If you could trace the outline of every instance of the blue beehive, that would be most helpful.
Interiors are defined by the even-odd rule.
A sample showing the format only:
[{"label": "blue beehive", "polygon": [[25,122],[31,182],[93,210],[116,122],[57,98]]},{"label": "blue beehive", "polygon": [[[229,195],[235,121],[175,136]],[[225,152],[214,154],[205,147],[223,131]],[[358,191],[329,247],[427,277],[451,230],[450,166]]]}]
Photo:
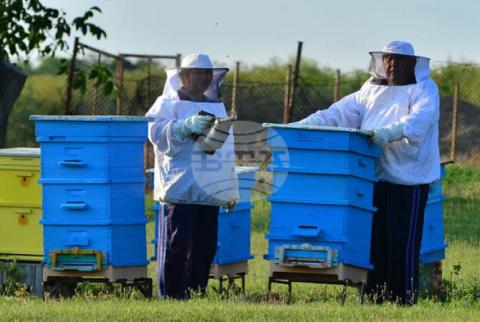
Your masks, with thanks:
[{"label": "blue beehive", "polygon": [[443,204],[445,197],[442,192],[442,179],[445,175],[445,166],[442,164],[441,171],[441,179],[430,185],[429,195],[425,211],[424,220],[423,232],[420,253],[420,264],[430,264],[445,259],[445,250],[447,246],[444,240],[443,213]]},{"label": "blue beehive", "polygon": [[229,214],[222,208],[219,215],[217,250],[213,263],[221,265],[245,261],[253,258],[250,252],[251,222],[251,210],[254,206],[251,201],[251,192],[256,183],[256,173],[259,168],[251,167],[236,167],[236,171],[239,183],[239,192],[240,198],[239,202]]},{"label": "blue beehive", "polygon": [[376,209],[372,207],[373,186],[376,180],[375,173],[375,163],[381,152],[379,147],[370,143],[366,132],[352,129],[266,124],[269,128],[269,142],[272,149],[272,163],[268,169],[273,173],[272,193],[269,199],[272,205],[270,224],[270,230],[266,237],[269,243],[268,254],[264,257],[273,263],[285,266],[298,266],[316,268],[333,268],[340,264],[346,264],[365,269],[373,268],[369,261],[372,216]]},{"label": "blue beehive", "polygon": [[43,192],[43,217],[41,222],[44,227],[44,261],[51,270],[100,271],[106,267],[144,266],[148,264],[146,257],[146,241],[144,201],[143,146],[147,136],[147,117],[113,116],[34,116],[30,118],[36,122],[36,139],[41,145],[41,181]]}]

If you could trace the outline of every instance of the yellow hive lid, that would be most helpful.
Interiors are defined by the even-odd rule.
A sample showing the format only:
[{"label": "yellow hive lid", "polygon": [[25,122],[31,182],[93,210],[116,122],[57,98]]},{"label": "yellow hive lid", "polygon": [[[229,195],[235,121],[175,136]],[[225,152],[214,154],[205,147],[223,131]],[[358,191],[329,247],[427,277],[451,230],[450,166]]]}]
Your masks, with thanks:
[{"label": "yellow hive lid", "polygon": [[19,148],[14,148],[0,149],[0,168],[23,168],[40,168],[40,148],[35,148],[17,147]]}]

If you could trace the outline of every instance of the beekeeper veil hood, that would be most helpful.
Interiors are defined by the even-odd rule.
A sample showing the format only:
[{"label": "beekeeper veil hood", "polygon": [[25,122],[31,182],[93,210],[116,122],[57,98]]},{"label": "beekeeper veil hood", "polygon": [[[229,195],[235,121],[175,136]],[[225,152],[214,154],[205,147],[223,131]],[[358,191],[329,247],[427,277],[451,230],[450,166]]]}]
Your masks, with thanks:
[{"label": "beekeeper veil hood", "polygon": [[224,68],[214,67],[211,59],[207,54],[199,53],[194,53],[183,57],[180,68],[170,69],[166,69],[167,77],[162,96],[165,98],[179,99],[178,94],[178,90],[183,86],[180,74],[182,70],[201,69],[212,70],[212,80],[208,88],[204,91],[204,95],[212,102],[218,102],[220,99],[219,91],[220,87],[223,82],[225,75],[228,71],[228,68]]},{"label": "beekeeper veil hood", "polygon": [[408,42],[402,41],[391,41],[384,47],[382,51],[373,51],[368,53],[371,55],[370,70],[370,74],[377,80],[386,79],[386,74],[383,62],[383,56],[386,54],[394,54],[399,55],[412,56],[416,58],[415,72],[415,76],[417,83],[427,78],[430,73],[429,58],[415,55],[414,49],[412,45]]}]

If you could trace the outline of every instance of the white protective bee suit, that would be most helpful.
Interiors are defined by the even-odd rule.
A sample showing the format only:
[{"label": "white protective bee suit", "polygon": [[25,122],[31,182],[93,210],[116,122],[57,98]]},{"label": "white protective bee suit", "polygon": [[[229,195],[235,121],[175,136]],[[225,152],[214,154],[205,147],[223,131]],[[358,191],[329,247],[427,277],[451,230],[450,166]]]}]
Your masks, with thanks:
[{"label": "white protective bee suit", "polygon": [[163,93],[155,102],[146,115],[154,118],[154,121],[149,123],[149,139],[153,143],[156,158],[154,178],[155,182],[154,195],[155,200],[168,203],[201,204],[205,205],[224,206],[230,202],[238,201],[238,181],[234,170],[235,160],[233,134],[229,136],[223,146],[212,155],[207,155],[201,151],[195,139],[191,137],[181,137],[175,134],[173,130],[176,121],[198,113],[202,111],[213,114],[217,117],[223,117],[227,116],[224,104],[218,100],[218,89],[228,68],[214,68],[213,73],[213,81],[205,93],[206,102],[197,102],[178,99],[178,91],[182,85],[178,73],[180,69],[167,70],[167,78]]},{"label": "white protective bee suit", "polygon": [[[211,117],[198,114],[202,112],[212,114],[216,117],[226,117],[225,105],[219,101],[218,89],[228,68],[215,68],[207,54],[192,54],[185,57],[179,69],[167,70],[167,78],[163,93],[156,101],[146,115],[155,118],[149,125],[149,138],[153,145],[155,153],[154,184],[154,197],[161,205],[158,218],[157,283],[159,297],[185,299],[191,296],[191,292],[205,292],[208,283],[210,268],[217,248],[218,216],[220,205],[229,208],[239,199],[238,182],[234,168],[235,162],[234,145],[232,129],[223,145],[212,154],[208,154],[202,151],[197,139],[208,128]],[[200,97],[193,98],[186,87],[182,87],[181,79],[179,74],[183,68],[190,75],[197,73],[211,73],[211,81],[209,85],[197,77],[196,82],[209,86]],[[185,82],[192,82],[191,76],[186,76]]]}]

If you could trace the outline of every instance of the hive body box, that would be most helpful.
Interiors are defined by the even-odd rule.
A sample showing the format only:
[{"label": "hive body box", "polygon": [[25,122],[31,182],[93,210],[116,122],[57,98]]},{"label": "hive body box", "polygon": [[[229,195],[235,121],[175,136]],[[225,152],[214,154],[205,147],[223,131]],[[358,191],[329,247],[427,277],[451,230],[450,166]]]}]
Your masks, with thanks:
[{"label": "hive body box", "polygon": [[235,170],[238,176],[240,200],[232,211],[228,213],[222,208],[219,215],[217,250],[213,263],[215,265],[224,265],[247,261],[253,258],[250,252],[251,230],[251,210],[254,206],[251,200],[252,190],[256,183],[256,173],[259,169],[255,167],[236,167]]},{"label": "hive body box", "polygon": [[146,241],[144,201],[143,146],[147,136],[147,119],[143,117],[113,116],[31,116],[36,123],[36,139],[40,144],[42,153],[41,174],[40,182],[43,186],[43,218],[41,222],[44,228],[44,262],[50,271],[98,272],[110,267],[146,266],[148,262],[146,256]]},{"label": "hive body box", "polygon": [[445,199],[446,199],[442,192],[442,179],[445,175],[445,166],[442,164],[441,171],[441,179],[431,184],[426,208],[425,211],[423,231],[420,253],[420,263],[425,265],[434,263],[445,259],[445,250],[447,246],[444,240],[443,211],[443,204]]},{"label": "hive body box", "polygon": [[42,214],[41,204],[42,202],[41,187],[38,183],[40,172],[40,150],[37,148],[11,148],[9,149],[0,149],[0,259],[36,261],[41,261],[43,256],[42,239],[42,227],[39,222]]},{"label": "hive body box", "polygon": [[296,275],[302,267],[311,274],[313,269],[318,269],[318,273],[346,265],[364,272],[372,268],[369,260],[372,216],[376,209],[372,207],[373,186],[376,180],[375,173],[375,163],[381,153],[380,148],[368,141],[367,133],[351,129],[266,124],[269,129],[269,142],[272,149],[272,162],[268,169],[273,173],[272,193],[269,199],[272,205],[270,224],[270,230],[266,237],[268,241],[268,254],[264,257],[271,262],[271,276],[275,276],[275,271],[286,273],[285,268],[291,267]]}]

